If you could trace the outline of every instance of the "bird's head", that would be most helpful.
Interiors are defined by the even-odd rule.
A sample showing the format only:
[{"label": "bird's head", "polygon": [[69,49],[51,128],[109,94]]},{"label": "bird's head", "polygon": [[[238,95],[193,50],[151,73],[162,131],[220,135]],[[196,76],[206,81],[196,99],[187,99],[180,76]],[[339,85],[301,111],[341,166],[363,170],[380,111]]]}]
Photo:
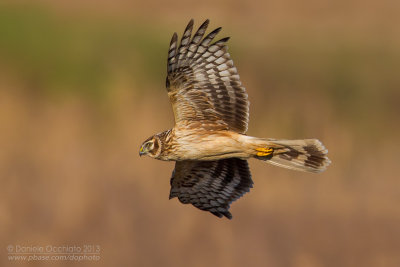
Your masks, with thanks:
[{"label": "bird's head", "polygon": [[147,155],[153,158],[157,158],[161,153],[161,143],[160,139],[157,135],[153,135],[155,136],[152,136],[145,141],[143,143],[140,148],[139,153],[140,156],[145,155]]}]

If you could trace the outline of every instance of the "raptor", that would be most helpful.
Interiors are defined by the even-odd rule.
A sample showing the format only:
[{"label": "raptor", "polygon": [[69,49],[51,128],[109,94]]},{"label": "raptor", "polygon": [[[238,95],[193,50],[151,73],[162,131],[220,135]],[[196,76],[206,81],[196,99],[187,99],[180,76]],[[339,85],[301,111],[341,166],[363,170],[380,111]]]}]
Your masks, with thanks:
[{"label": "raptor", "polygon": [[249,118],[249,103],[247,94],[227,49],[228,37],[212,42],[221,29],[220,27],[205,35],[209,23],[207,19],[193,35],[193,19],[187,26],[178,45],[178,35],[174,33],[171,40],[168,54],[166,88],[173,110],[175,121],[173,128],[154,135],[144,141],[140,148],[139,154],[166,161],[176,161],[171,180],[170,198],[177,197],[183,204],[189,204],[220,217],[232,218],[229,208],[231,203],[250,190],[253,184],[247,160],[251,158],[262,160],[274,165],[294,170],[317,173],[324,171],[330,162],[327,156],[327,150],[318,139],[284,140],[246,136]]}]

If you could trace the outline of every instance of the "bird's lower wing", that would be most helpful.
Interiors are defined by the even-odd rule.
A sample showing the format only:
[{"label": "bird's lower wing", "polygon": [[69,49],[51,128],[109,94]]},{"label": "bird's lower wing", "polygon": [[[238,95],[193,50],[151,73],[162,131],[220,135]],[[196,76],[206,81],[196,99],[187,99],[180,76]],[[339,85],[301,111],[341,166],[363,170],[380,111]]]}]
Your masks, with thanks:
[{"label": "bird's lower wing", "polygon": [[183,161],[177,162],[171,178],[171,184],[170,199],[176,197],[184,204],[190,204],[202,210],[208,211],[220,218],[224,216],[230,219],[232,218],[229,208],[231,203],[239,198],[252,188],[253,183],[247,161],[236,158],[231,158],[215,161]]}]

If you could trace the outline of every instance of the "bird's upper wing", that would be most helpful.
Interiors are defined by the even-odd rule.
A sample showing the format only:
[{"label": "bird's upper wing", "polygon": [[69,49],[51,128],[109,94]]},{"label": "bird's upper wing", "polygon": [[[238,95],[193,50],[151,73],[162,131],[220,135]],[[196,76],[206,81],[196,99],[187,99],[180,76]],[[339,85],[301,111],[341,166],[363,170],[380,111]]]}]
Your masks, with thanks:
[{"label": "bird's upper wing", "polygon": [[184,161],[176,162],[175,168],[172,175],[171,184],[170,199],[176,197],[184,204],[189,203],[202,210],[208,211],[219,217],[225,216],[230,219],[233,217],[229,211],[230,204],[247,192],[252,188],[253,183],[247,161],[236,158],[229,158],[216,161]]},{"label": "bird's upper wing", "polygon": [[227,50],[226,42],[230,38],[224,38],[211,44],[211,42],[221,29],[220,27],[213,31],[203,38],[210,20],[206,20],[192,38],[193,20],[187,25],[178,48],[178,35],[174,34],[171,41],[168,56],[168,61],[166,85],[169,97],[173,107],[176,125],[199,127],[206,129],[225,129],[243,133],[247,132],[249,112],[249,104],[247,95],[245,89],[242,85],[239,76]]}]

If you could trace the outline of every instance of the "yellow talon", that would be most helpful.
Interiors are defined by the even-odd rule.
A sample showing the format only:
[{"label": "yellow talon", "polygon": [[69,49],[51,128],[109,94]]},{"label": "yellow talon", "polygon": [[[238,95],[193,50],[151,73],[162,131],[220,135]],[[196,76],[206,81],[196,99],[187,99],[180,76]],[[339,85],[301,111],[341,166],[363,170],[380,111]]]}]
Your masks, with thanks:
[{"label": "yellow talon", "polygon": [[260,157],[264,157],[269,155],[273,153],[273,149],[271,148],[257,148],[256,150],[260,152],[257,152],[257,156]]},{"label": "yellow talon", "polygon": [[271,148],[258,148],[255,150],[262,152],[269,153],[273,151],[273,149]]}]

